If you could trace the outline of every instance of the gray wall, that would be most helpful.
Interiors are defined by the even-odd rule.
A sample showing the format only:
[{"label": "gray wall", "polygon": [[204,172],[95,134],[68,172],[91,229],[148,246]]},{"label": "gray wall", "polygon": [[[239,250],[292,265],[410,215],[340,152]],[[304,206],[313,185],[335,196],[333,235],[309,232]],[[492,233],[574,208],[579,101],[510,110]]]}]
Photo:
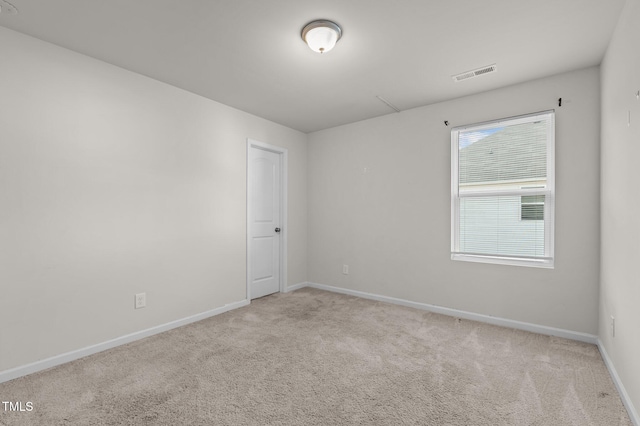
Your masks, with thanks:
[{"label": "gray wall", "polygon": [[[306,135],[170,86],[0,27],[0,325],[0,371],[6,370],[246,299],[246,137],[289,149],[289,239],[288,278],[290,283],[306,282]],[[133,310],[134,293],[147,292],[147,309]]]},{"label": "gray wall", "polygon": [[[596,334],[598,327],[599,226],[599,68],[590,68],[335,128],[310,134],[308,150],[308,275],[312,282],[585,333]],[[480,264],[450,260],[450,128],[456,126],[545,110],[556,108],[556,269],[546,269]],[[342,275],[342,264],[350,265],[349,275]],[[557,108],[558,97],[563,97],[563,107]]]},{"label": "gray wall", "polygon": [[[601,67],[602,91],[602,202],[601,206],[602,226],[601,284],[600,293],[600,338],[617,371],[626,390],[636,410],[640,410],[640,335],[638,329],[640,322],[640,275],[638,271],[640,256],[640,206],[639,188],[640,178],[640,102],[635,95],[640,89],[640,0],[629,0]],[[615,338],[611,335],[610,318],[613,314],[616,325]],[[631,116],[630,127],[628,123],[629,112]]]}]

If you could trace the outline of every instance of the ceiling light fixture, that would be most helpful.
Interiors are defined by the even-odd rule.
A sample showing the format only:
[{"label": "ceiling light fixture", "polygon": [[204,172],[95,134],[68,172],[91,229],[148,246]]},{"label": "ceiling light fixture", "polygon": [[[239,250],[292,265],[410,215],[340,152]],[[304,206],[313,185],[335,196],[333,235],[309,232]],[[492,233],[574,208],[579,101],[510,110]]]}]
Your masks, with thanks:
[{"label": "ceiling light fixture", "polygon": [[308,23],[302,30],[301,37],[314,52],[323,53],[330,51],[335,45],[342,35],[342,30],[339,25],[334,22],[327,20],[318,20]]}]

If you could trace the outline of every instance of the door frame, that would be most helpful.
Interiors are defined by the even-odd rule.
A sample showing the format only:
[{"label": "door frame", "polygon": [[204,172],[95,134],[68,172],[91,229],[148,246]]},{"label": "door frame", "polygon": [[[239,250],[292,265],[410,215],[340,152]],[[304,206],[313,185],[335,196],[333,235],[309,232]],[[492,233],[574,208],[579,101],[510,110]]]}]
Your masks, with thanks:
[{"label": "door frame", "polygon": [[252,260],[252,251],[251,218],[252,210],[250,178],[251,168],[249,155],[252,149],[258,149],[272,152],[278,154],[280,158],[280,222],[282,230],[280,234],[280,260],[279,264],[280,272],[279,292],[284,292],[286,288],[287,278],[287,243],[288,229],[287,210],[288,200],[287,196],[288,180],[288,149],[247,138],[246,165],[246,203],[247,207],[246,216],[246,233],[247,237],[246,254],[246,296],[248,301],[251,302]]}]

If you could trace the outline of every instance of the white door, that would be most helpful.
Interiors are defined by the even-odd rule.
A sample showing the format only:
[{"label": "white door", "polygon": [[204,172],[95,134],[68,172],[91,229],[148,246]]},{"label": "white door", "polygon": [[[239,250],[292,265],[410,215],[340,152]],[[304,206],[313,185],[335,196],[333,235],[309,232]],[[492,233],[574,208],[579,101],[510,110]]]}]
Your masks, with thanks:
[{"label": "white door", "polygon": [[250,257],[250,298],[254,299],[280,291],[280,268],[281,220],[281,171],[280,154],[250,146],[249,151],[248,177],[249,181],[249,219]]}]

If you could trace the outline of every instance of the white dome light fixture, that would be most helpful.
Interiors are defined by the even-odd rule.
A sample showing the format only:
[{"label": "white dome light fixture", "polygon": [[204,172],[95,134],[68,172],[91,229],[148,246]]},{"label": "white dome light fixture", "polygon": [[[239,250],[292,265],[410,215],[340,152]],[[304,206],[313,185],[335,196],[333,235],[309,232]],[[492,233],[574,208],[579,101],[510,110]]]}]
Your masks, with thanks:
[{"label": "white dome light fixture", "polygon": [[318,20],[308,23],[302,30],[301,37],[313,51],[320,53],[325,53],[331,50],[342,36],[342,30],[339,25],[334,22],[327,20]]}]

